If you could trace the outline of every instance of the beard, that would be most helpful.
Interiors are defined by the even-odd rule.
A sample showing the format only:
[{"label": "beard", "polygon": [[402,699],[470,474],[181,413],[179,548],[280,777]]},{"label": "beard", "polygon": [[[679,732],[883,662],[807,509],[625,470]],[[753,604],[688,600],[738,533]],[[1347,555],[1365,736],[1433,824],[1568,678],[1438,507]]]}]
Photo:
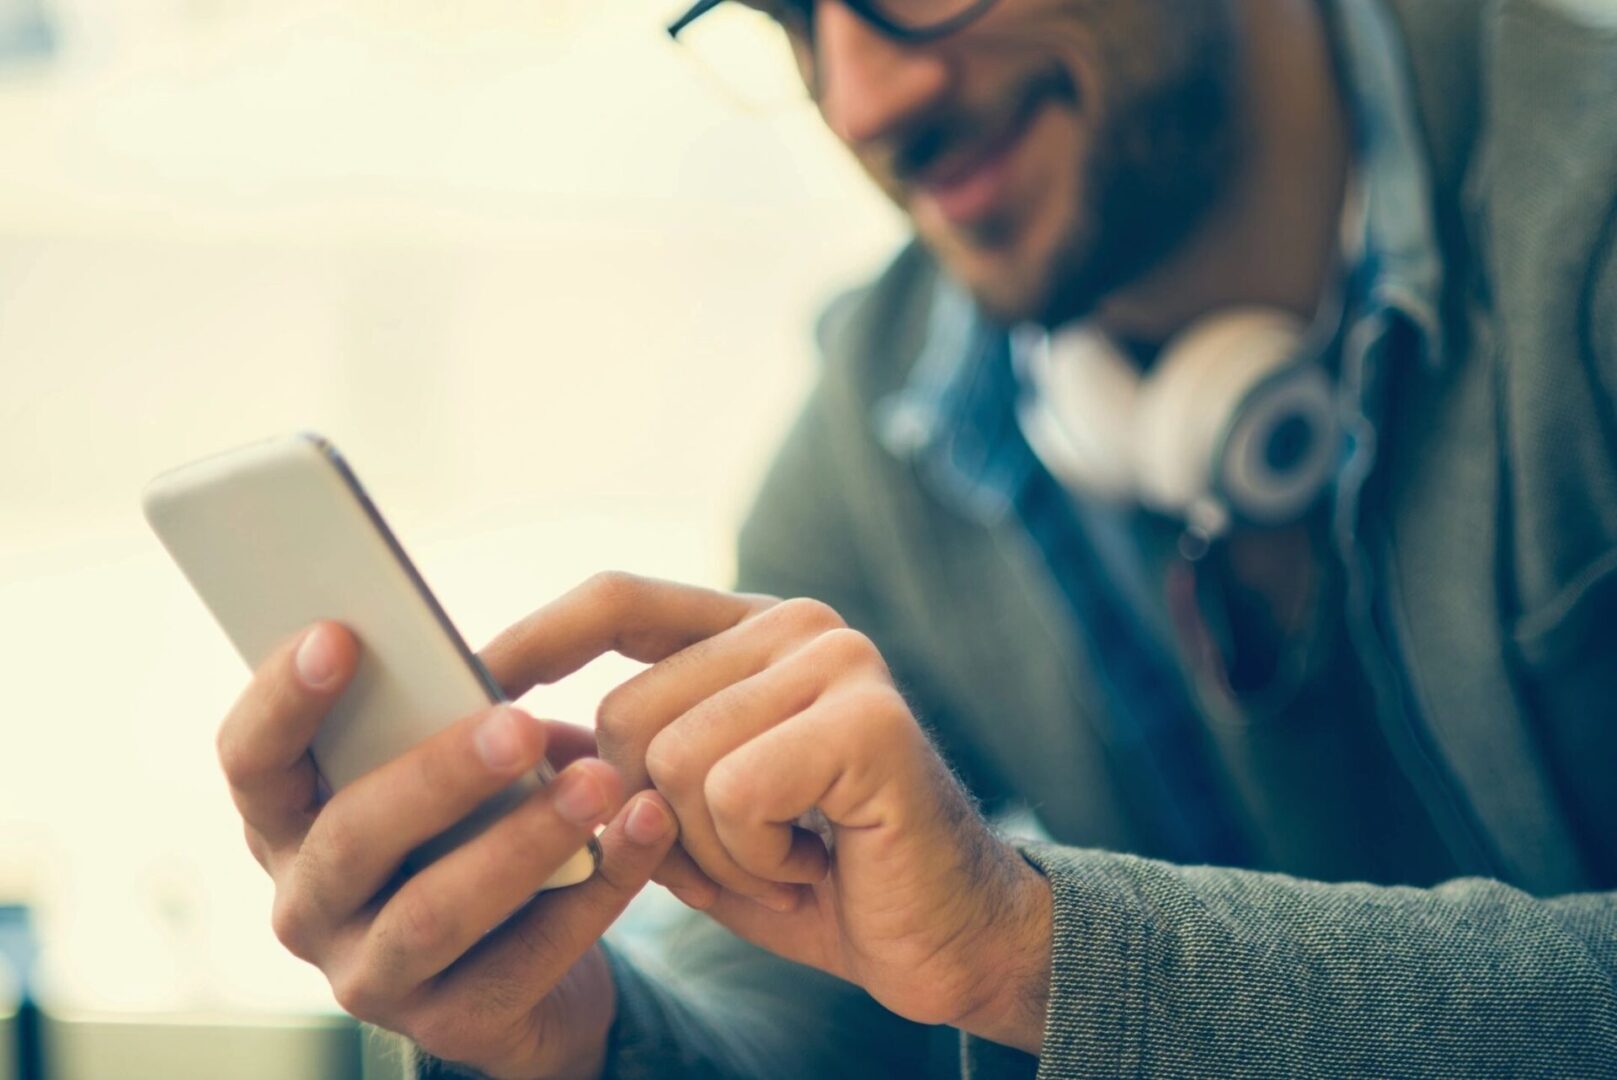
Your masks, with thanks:
[{"label": "beard", "polygon": [[[1007,325],[1028,320],[1052,327],[1086,316],[1110,294],[1138,280],[1180,247],[1206,218],[1230,186],[1242,146],[1238,30],[1229,0],[1169,1],[1138,6],[1128,25],[1097,25],[1105,101],[1081,104],[1066,72],[1048,71],[1031,84],[1093,111],[1093,134],[1078,173],[1079,195],[1069,224],[1040,264],[1021,282],[978,282],[974,290],[979,306],[992,318]],[[991,223],[971,241],[993,248],[1016,243]]]},{"label": "beard", "polygon": [[1130,89],[1101,125],[1085,170],[1084,199],[1073,227],[1055,254],[1046,276],[1049,291],[1038,301],[1032,317],[1049,326],[1083,317],[1111,293],[1137,280],[1184,242],[1228,189],[1238,154],[1234,28],[1225,23],[1222,33],[1204,34],[1197,43],[1191,66],[1169,83]]}]

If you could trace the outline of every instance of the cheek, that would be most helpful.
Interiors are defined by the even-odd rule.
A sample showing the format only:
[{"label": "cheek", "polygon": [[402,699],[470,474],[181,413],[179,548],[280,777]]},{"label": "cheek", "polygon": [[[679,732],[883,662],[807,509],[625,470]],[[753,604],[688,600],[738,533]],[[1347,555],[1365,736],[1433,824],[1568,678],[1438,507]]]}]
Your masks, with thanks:
[{"label": "cheek", "polygon": [[1083,221],[1084,183],[1090,151],[1090,142],[1080,116],[1069,109],[1056,109],[1041,142],[1030,157],[1022,197],[1026,218],[1022,223],[1023,241],[1032,254],[1043,255],[1067,242],[1073,233],[1087,230],[1088,224]]}]

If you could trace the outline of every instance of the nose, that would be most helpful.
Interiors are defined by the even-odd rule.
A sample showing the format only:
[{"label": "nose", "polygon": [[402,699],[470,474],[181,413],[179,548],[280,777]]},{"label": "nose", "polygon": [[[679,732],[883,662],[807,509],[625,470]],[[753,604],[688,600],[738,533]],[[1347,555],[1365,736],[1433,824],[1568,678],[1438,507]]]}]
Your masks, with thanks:
[{"label": "nose", "polygon": [[817,6],[815,29],[816,91],[820,112],[835,135],[851,146],[887,137],[932,106],[945,92],[950,77],[946,62],[935,51],[892,41],[838,0],[827,0]]}]

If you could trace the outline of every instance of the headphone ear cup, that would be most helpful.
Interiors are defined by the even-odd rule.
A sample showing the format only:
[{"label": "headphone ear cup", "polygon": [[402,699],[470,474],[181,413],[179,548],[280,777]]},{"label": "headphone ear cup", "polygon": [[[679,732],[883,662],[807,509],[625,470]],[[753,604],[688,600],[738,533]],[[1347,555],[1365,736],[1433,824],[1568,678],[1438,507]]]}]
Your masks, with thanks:
[{"label": "headphone ear cup", "polygon": [[1207,316],[1176,337],[1143,384],[1138,403],[1135,464],[1141,503],[1160,512],[1177,515],[1215,535],[1228,525],[1231,510],[1243,514],[1246,507],[1226,505],[1227,493],[1246,497],[1252,484],[1261,486],[1265,478],[1253,469],[1237,470],[1233,491],[1225,492],[1222,452],[1254,389],[1294,363],[1307,329],[1301,321],[1281,312],[1265,309],[1234,309]]},{"label": "headphone ear cup", "polygon": [[1071,328],[1053,336],[1028,337],[1017,346],[1024,371],[1037,392],[1023,397],[1018,413],[1021,428],[1031,447],[1054,476],[1068,488],[1118,502],[1134,498],[1136,486],[1133,449],[1136,403],[1141,388],[1138,370],[1102,335],[1089,329]]},{"label": "headphone ear cup", "polygon": [[1342,435],[1335,409],[1334,388],[1329,375],[1315,362],[1297,364],[1256,386],[1240,408],[1225,437],[1218,464],[1217,487],[1227,504],[1241,517],[1262,524],[1275,524],[1297,518],[1309,507],[1334,474],[1340,458]]}]

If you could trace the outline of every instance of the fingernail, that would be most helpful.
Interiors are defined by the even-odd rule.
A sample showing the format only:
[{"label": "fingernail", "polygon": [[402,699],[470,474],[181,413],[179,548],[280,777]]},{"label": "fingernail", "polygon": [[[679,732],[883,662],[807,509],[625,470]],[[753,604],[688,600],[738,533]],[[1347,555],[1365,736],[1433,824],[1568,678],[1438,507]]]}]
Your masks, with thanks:
[{"label": "fingernail", "polygon": [[338,673],[335,643],[330,629],[322,624],[308,633],[300,644],[295,655],[295,666],[300,679],[311,689],[320,690],[327,688],[335,679]]},{"label": "fingernail", "polygon": [[643,797],[631,808],[624,824],[625,833],[631,841],[644,846],[652,846],[667,834],[671,823],[669,817],[653,798]]},{"label": "fingernail", "polygon": [[593,822],[603,815],[606,809],[605,798],[598,785],[587,773],[575,768],[563,773],[556,783],[552,800],[556,812],[563,818],[575,824],[583,825]]},{"label": "fingernail", "polygon": [[489,769],[498,772],[508,771],[517,766],[522,755],[522,743],[518,724],[526,719],[510,708],[500,708],[495,710],[480,723],[474,734],[474,744],[480,758]]}]

